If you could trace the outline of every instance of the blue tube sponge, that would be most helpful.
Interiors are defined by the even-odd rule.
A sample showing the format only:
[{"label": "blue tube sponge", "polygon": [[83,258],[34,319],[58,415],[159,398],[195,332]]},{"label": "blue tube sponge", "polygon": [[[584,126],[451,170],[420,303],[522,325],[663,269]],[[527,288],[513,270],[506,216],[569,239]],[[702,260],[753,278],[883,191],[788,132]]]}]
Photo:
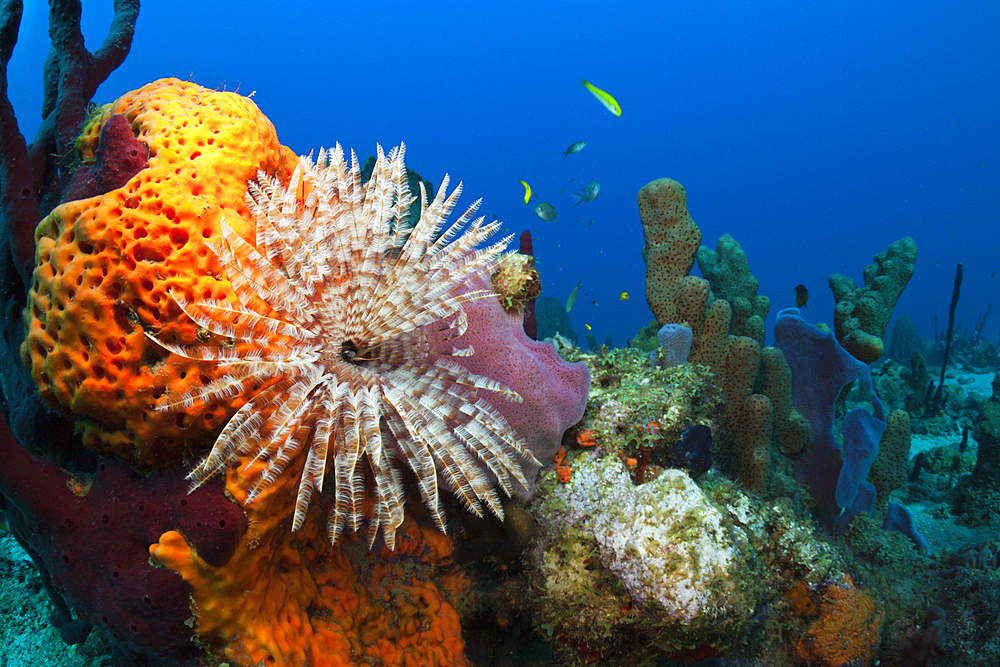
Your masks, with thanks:
[{"label": "blue tube sponge", "polygon": [[693,337],[693,333],[691,328],[680,324],[668,323],[659,330],[657,335],[659,347],[650,353],[650,359],[653,366],[667,368],[676,366],[686,363],[690,354]]},{"label": "blue tube sponge", "polygon": [[[817,519],[833,532],[842,533],[859,513],[872,511],[876,494],[873,486],[865,480],[878,452],[878,445],[886,424],[884,408],[872,389],[871,377],[867,366],[850,355],[830,332],[824,332],[801,318],[796,307],[778,312],[774,328],[776,344],[784,354],[792,373],[794,406],[811,423],[809,445],[796,463],[796,477],[807,485],[816,504],[815,512]],[[871,400],[872,410],[857,408],[845,414],[842,423],[842,443],[838,443],[834,434],[836,401],[843,387],[858,379]]]}]

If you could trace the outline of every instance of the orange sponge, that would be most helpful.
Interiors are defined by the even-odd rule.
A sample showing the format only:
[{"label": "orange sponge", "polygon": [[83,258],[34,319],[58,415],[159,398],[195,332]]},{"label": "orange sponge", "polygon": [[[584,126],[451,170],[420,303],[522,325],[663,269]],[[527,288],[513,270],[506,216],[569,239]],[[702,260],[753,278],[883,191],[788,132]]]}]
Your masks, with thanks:
[{"label": "orange sponge", "polygon": [[828,667],[839,667],[845,664],[867,666],[873,664],[880,640],[884,619],[884,610],[870,595],[855,587],[850,576],[844,575],[844,585],[829,585],[823,594],[819,609],[819,616],[810,626],[805,636],[797,645],[798,655],[809,663]]},{"label": "orange sponge", "polygon": [[[234,663],[285,666],[339,667],[348,665],[467,666],[458,613],[452,603],[466,593],[470,582],[451,559],[453,543],[428,520],[418,522],[410,514],[397,530],[394,552],[384,547],[372,550],[353,533],[343,536],[334,548],[327,538],[325,526],[328,507],[312,506],[301,530],[290,532],[296,489],[304,457],[295,459],[289,472],[265,490],[251,506],[246,506],[246,490],[267,465],[244,456],[227,471],[226,489],[245,509],[250,527],[227,564],[217,568],[203,561],[178,531],[165,532],[149,549],[152,561],[180,574],[192,587],[193,631],[214,656]],[[405,506],[421,512],[418,501]]]},{"label": "orange sponge", "polygon": [[21,353],[46,402],[76,419],[87,447],[135,463],[157,464],[174,461],[224,424],[240,404],[193,405],[183,411],[157,412],[152,407],[167,388],[179,394],[209,383],[216,376],[212,366],[174,357],[166,364],[167,352],[143,333],[154,331],[160,340],[190,344],[204,336],[169,296],[172,291],[190,301],[233,298],[232,291],[206,241],[219,243],[219,218],[251,242],[254,228],[243,199],[248,180],[256,178],[259,170],[286,178],[298,158],[279,143],[273,125],[248,98],[166,78],[125,95],[91,117],[76,144],[82,162],[92,161],[101,128],[113,114],[124,114],[138,140],[149,148],[149,163],[120,189],[58,206],[36,227],[36,260],[26,317],[28,329]]}]

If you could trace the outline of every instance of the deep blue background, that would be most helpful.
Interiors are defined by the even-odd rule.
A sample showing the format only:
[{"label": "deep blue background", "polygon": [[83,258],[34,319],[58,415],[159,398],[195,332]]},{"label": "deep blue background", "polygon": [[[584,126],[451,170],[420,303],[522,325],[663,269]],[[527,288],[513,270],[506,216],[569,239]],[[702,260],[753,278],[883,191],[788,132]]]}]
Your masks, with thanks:
[{"label": "deep blue background", "polygon": [[[921,250],[915,274],[895,311],[912,315],[925,338],[932,338],[935,313],[945,326],[956,262],[966,263],[959,318],[966,327],[993,301],[986,334],[996,340],[1000,313],[1000,260],[1000,3],[993,1],[733,2],[393,2],[373,3],[287,2],[157,0],[143,3],[131,55],[100,89],[96,101],[107,102],[154,79],[171,76],[250,95],[274,123],[283,142],[301,154],[338,141],[364,158],[376,145],[407,144],[407,163],[436,184],[446,172],[465,183],[464,203],[483,197],[482,214],[500,216],[512,233],[531,228],[547,294],[564,298],[582,276],[584,289],[571,316],[579,334],[588,323],[601,340],[609,330],[618,345],[652,319],[643,296],[642,235],[635,194],[648,181],[667,176],[682,182],[707,246],[727,231],[742,243],[773,311],[791,304],[793,286],[802,282],[811,289],[808,320],[832,322],[833,303],[826,276],[839,271],[860,281],[862,268],[898,237],[913,236]],[[46,5],[29,0],[11,70],[10,95],[26,135],[33,136],[40,111],[41,63],[48,48]],[[85,32],[92,51],[104,40],[112,11],[111,0],[89,0],[84,7]],[[616,96],[624,112],[615,118],[579,85],[582,76]],[[597,200],[574,208],[572,195],[593,179],[603,186]],[[539,221],[531,208],[544,199],[560,211],[559,223]],[[541,198],[524,207],[519,178],[528,181]],[[564,161],[559,152],[580,139],[589,145]]]}]

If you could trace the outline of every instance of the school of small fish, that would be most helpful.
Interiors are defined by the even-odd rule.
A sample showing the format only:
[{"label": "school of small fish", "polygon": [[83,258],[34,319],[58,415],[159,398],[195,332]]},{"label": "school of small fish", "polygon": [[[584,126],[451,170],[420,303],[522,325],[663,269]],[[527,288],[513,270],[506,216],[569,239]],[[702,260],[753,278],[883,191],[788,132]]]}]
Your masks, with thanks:
[{"label": "school of small fish", "polygon": [[[585,79],[581,79],[580,83],[599,102],[616,117],[621,117],[621,108],[617,100],[606,91],[593,85]],[[592,180],[578,193],[572,193],[576,200],[573,206],[577,206],[582,203],[592,203],[597,197],[601,189],[600,185],[596,180]],[[558,212],[555,206],[548,201],[543,201],[534,206],[533,212],[541,221],[559,223]],[[588,145],[588,141],[574,141],[563,151],[559,153],[564,161],[570,155],[578,154]],[[567,314],[572,311],[583,282],[582,278],[570,293],[566,301],[566,310]],[[533,197],[540,198],[525,179],[517,181],[524,189],[523,202],[527,206]],[[619,296],[619,301],[627,302],[629,298],[628,293],[623,291]],[[595,220],[590,220],[586,226],[591,226]],[[577,218],[577,223],[583,226],[583,222]],[[591,304],[596,307],[597,301],[592,300]],[[585,324],[587,331],[591,330],[590,325]],[[570,185],[576,179],[570,179]],[[560,245],[555,245],[555,249],[559,249]],[[565,193],[565,186],[560,194]],[[601,251],[602,256],[607,254]]]}]

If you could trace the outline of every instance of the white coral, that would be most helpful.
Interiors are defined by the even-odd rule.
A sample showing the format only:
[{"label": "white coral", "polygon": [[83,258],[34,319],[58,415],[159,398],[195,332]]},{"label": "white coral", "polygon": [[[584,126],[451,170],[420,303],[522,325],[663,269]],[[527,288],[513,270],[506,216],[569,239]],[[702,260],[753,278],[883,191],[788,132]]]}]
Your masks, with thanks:
[{"label": "white coral", "polygon": [[390,549],[403,516],[403,492],[399,471],[389,459],[401,458],[415,473],[423,499],[441,530],[445,529],[438,496],[439,479],[478,515],[483,501],[500,518],[503,514],[493,479],[508,493],[526,484],[521,463],[535,460],[501,414],[477,396],[480,390],[498,392],[517,402],[521,397],[496,380],[470,373],[449,358],[472,355],[472,348],[453,349],[449,355],[431,353],[431,344],[458,338],[467,327],[463,303],[494,296],[490,290],[469,291],[465,286],[473,277],[491,272],[510,238],[480,249],[500,225],[472,219],[478,200],[452,225],[445,225],[461,191],[461,184],[447,196],[448,176],[430,204],[421,184],[421,216],[412,231],[400,225],[415,198],[408,191],[403,145],[385,155],[379,146],[372,178],[364,185],[354,152],[349,166],[339,145],[313,160],[302,156],[287,186],[263,173],[248,186],[247,205],[256,219],[256,248],[221,223],[222,243],[212,248],[224,265],[240,305],[227,301],[188,302],[173,296],[187,316],[225,342],[187,347],[157,341],[169,351],[189,358],[223,363],[225,375],[204,387],[158,406],[165,410],[195,402],[229,400],[252,384],[261,387],[228,422],[208,455],[189,473],[195,488],[243,453],[268,462],[249,497],[251,502],[283,473],[292,458],[307,450],[291,529],[301,528],[313,494],[322,491],[328,467],[332,464],[335,497],[328,521],[329,539],[335,543],[346,525],[357,531],[363,520],[365,489],[362,458],[366,458],[375,482],[376,503],[368,524],[371,544],[380,528]]}]

